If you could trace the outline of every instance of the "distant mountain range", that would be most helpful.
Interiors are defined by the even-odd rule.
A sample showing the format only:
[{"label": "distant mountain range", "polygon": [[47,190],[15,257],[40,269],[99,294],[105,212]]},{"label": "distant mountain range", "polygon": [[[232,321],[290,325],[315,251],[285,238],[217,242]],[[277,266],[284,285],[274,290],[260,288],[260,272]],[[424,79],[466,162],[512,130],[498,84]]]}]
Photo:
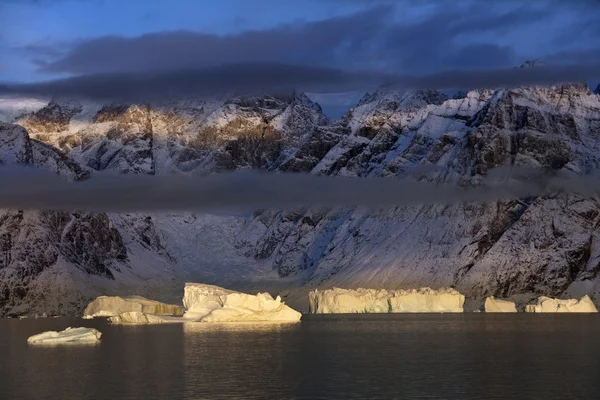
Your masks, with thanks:
[{"label": "distant mountain range", "polygon": [[[598,301],[600,261],[600,204],[597,199],[551,192],[543,196],[504,202],[405,207],[382,211],[363,208],[308,206],[292,210],[261,210],[248,217],[186,213],[96,213],[4,210],[0,212],[0,316],[40,313],[78,314],[91,298],[100,294],[138,294],[166,301],[178,301],[185,281],[195,281],[244,290],[271,290],[300,305],[308,291],[316,287],[379,288],[454,287],[473,300],[489,295],[527,300],[541,294],[554,296],[589,294]],[[3,164],[30,165],[55,172],[72,181],[91,179],[101,170],[133,174],[207,174],[246,168],[358,177],[396,177],[419,170],[419,179],[464,186],[477,185],[490,169],[501,166],[521,166],[544,170],[566,170],[583,175],[600,167],[600,95],[581,83],[543,88],[531,87],[463,92],[451,97],[436,91],[383,91],[367,94],[338,121],[329,121],[319,106],[303,94],[139,104],[98,104],[57,99],[49,101],[4,99],[0,132],[0,159]]]}]

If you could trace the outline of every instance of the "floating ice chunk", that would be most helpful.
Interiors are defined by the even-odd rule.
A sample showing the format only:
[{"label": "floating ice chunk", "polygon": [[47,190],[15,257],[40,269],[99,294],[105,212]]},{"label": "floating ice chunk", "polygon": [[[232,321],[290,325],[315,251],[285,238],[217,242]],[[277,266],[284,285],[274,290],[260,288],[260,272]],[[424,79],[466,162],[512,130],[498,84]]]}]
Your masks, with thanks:
[{"label": "floating ice chunk", "polygon": [[444,288],[437,290],[426,288],[407,290],[394,290],[358,289],[354,290],[348,289],[333,288],[321,291],[316,290],[309,293],[309,302],[310,312],[318,314],[335,313],[409,313],[432,312],[463,312],[464,296],[454,289]]},{"label": "floating ice chunk", "polygon": [[527,305],[525,311],[533,313],[557,313],[561,312],[584,313],[595,313],[599,312],[589,296],[586,295],[579,300],[575,299],[560,300],[542,296],[538,298],[537,304]]},{"label": "floating ice chunk", "polygon": [[50,344],[73,343],[83,343],[81,344],[95,343],[99,341],[102,334],[97,330],[93,328],[84,328],[86,327],[74,328],[69,327],[64,330],[59,332],[55,331],[48,331],[29,337],[27,341],[30,344]]},{"label": "floating ice chunk", "polygon": [[100,296],[88,305],[84,312],[83,318],[88,319],[96,317],[108,317],[117,316],[123,313],[135,311],[147,314],[175,316],[182,316],[185,310],[182,306],[163,303],[145,298],[140,296],[128,296],[124,297],[114,296]]},{"label": "floating ice chunk", "polygon": [[118,315],[109,317],[109,322],[115,324],[132,324],[136,325],[149,324],[159,324],[173,322],[184,322],[181,318],[143,313],[138,311],[131,311],[129,312],[125,312]]},{"label": "floating ice chunk", "polygon": [[496,299],[492,296],[485,299],[484,308],[486,313],[516,313],[517,311],[515,303],[509,301]]},{"label": "floating ice chunk", "polygon": [[286,305],[278,295],[275,300],[269,293],[260,293],[253,295],[232,291],[215,286],[193,283],[186,283],[183,302],[187,310],[184,317],[202,322],[225,322],[258,321],[264,322],[273,321],[281,322],[286,321],[296,322],[300,320],[301,314]]}]

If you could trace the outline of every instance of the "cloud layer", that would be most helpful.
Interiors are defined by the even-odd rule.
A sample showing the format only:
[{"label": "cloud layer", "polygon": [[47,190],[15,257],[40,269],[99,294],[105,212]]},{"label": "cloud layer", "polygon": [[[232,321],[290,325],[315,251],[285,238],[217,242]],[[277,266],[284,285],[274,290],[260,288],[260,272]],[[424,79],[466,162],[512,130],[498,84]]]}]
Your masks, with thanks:
[{"label": "cloud layer", "polygon": [[[591,16],[600,13],[600,2],[589,0],[573,4],[560,0],[540,0],[533,2],[520,2],[509,0],[494,3],[472,0],[418,2],[406,0],[393,2],[384,1],[365,3],[368,7],[357,13],[333,17],[319,21],[290,23],[260,30],[249,30],[223,35],[205,32],[181,31],[155,32],[133,37],[113,35],[75,41],[65,53],[63,43],[59,49],[46,45],[31,46],[32,54],[39,55],[38,63],[40,71],[51,74],[59,73],[84,74],[192,69],[201,69],[230,64],[267,63],[298,64],[337,68],[382,69],[410,74],[436,72],[446,69],[502,68],[522,63],[523,58],[547,56],[566,51],[585,51],[600,47],[597,24]],[[529,48],[519,48],[519,43],[530,43]],[[538,48],[545,48],[545,54],[539,54]],[[589,42],[588,49],[580,46]]]},{"label": "cloud layer", "polygon": [[[593,0],[571,2],[564,0],[543,0],[524,2],[513,0],[494,2],[471,0],[443,1],[425,0],[353,2],[364,5],[361,11],[308,22],[284,23],[278,26],[222,34],[194,31],[162,31],[133,36],[112,35],[57,42],[32,43],[19,49],[20,54],[28,54],[47,77],[71,75],[75,77],[29,85],[3,85],[2,92],[33,94],[128,99],[173,96],[200,96],[235,92],[240,93],[298,90],[316,92],[341,92],[351,90],[368,90],[381,84],[402,88],[468,89],[482,87],[501,87],[528,84],[547,84],[596,79],[600,73],[600,35],[594,15],[600,14],[600,2]],[[533,71],[512,70],[530,56],[546,58],[555,66]]]},{"label": "cloud layer", "polygon": [[115,100],[143,101],[158,99],[231,95],[248,95],[264,93],[283,93],[295,90],[306,92],[340,92],[356,90],[370,90],[383,86],[392,89],[464,89],[510,87],[525,85],[546,85],[558,83],[579,82],[597,78],[600,74],[600,66],[575,65],[569,66],[500,69],[473,71],[450,71],[428,75],[418,76],[388,74],[374,71],[350,72],[338,69],[297,65],[273,64],[247,64],[195,70],[186,70],[166,72],[94,74],[47,82],[18,85],[0,85],[0,94],[77,97],[105,100]]},{"label": "cloud layer", "polygon": [[326,206],[366,206],[374,208],[384,208],[425,204],[450,204],[462,202],[484,202],[537,196],[547,191],[575,192],[587,195],[597,195],[600,190],[600,180],[595,176],[549,176],[529,171],[498,170],[485,185],[465,189],[452,185],[436,185],[411,179],[355,178],[257,172],[236,172],[206,177],[99,175],[82,182],[70,183],[50,174],[33,170],[13,169],[4,169],[0,178],[0,208],[15,209],[26,209],[80,210],[106,212],[149,211],[212,211],[249,210],[268,208],[292,208],[316,204]]}]

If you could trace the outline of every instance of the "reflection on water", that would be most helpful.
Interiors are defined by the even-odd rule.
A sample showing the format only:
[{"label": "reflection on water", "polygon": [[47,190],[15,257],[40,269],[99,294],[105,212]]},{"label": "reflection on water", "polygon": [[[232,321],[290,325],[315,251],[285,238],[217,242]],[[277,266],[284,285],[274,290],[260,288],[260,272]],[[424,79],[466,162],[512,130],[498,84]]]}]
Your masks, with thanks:
[{"label": "reflection on water", "polygon": [[[260,325],[252,323],[203,323],[130,326],[110,325],[103,321],[74,319],[0,320],[0,399],[193,399],[216,398],[249,399],[282,399],[423,398],[438,399],[529,398],[552,399],[566,398],[595,399],[600,391],[597,373],[600,368],[600,315],[487,315],[483,314],[307,316],[301,323]],[[48,330],[62,330],[68,326],[94,327],[103,333],[100,344],[95,346],[30,346],[26,342],[28,336]]]},{"label": "reflection on water", "polygon": [[300,322],[269,322],[265,323],[257,322],[229,322],[217,323],[189,322],[184,324],[183,325],[183,331],[187,334],[201,333],[205,334],[213,332],[219,332],[223,333],[230,332],[274,332],[289,329],[297,328]]},{"label": "reflection on water", "polygon": [[28,343],[29,346],[42,347],[55,347],[66,346],[70,347],[89,346],[96,346],[100,345],[100,341],[72,341],[68,342],[38,342]]}]

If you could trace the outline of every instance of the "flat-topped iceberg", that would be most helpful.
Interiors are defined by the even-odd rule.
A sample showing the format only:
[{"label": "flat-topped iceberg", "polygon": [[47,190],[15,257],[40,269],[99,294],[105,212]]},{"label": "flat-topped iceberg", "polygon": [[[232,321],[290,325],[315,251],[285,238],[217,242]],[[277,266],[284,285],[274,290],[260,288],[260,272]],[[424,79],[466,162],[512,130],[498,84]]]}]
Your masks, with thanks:
[{"label": "flat-topped iceberg", "polygon": [[517,311],[515,303],[509,301],[497,299],[491,296],[486,299],[484,305],[484,309],[486,313],[516,313]]},{"label": "flat-topped iceberg", "polygon": [[88,319],[96,317],[114,317],[127,312],[139,312],[145,314],[172,316],[182,316],[185,310],[182,306],[163,303],[145,298],[140,296],[128,296],[124,297],[114,296],[100,296],[90,303],[84,311],[83,318]]},{"label": "flat-topped iceberg", "polygon": [[69,327],[62,331],[48,331],[29,337],[27,341],[30,344],[52,344],[75,343],[87,344],[91,343],[95,343],[99,341],[102,334],[97,330],[93,328],[84,328],[86,327],[73,328]]},{"label": "flat-topped iceberg", "polygon": [[286,305],[278,295],[275,299],[268,293],[260,293],[253,295],[232,291],[216,286],[194,283],[185,283],[183,303],[186,309],[184,318],[204,322],[296,322],[300,320],[301,314]]},{"label": "flat-topped iceberg", "polygon": [[449,288],[444,288],[437,290],[426,288],[408,290],[362,289],[347,289],[333,288],[321,291],[315,290],[309,293],[309,312],[317,314],[340,313],[415,313],[438,312],[462,313],[465,297],[456,290]]},{"label": "flat-topped iceberg", "polygon": [[537,301],[537,304],[527,305],[525,311],[533,313],[560,313],[564,312],[579,313],[597,313],[598,310],[589,296],[586,295],[579,300],[575,299],[560,300],[562,299],[555,299],[543,296],[539,297]]}]

